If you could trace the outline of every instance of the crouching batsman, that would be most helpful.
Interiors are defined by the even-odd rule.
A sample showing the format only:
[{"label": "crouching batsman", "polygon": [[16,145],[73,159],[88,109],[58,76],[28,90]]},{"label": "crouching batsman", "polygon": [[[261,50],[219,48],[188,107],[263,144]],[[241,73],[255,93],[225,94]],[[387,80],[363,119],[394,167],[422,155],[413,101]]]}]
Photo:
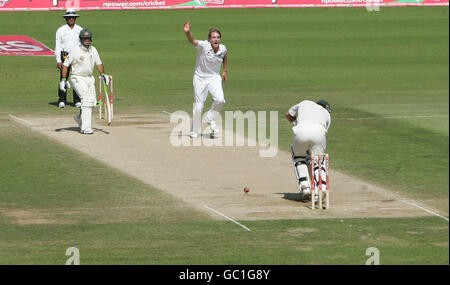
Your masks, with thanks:
[{"label": "crouching batsman", "polygon": [[62,77],[59,87],[61,91],[65,91],[66,85],[65,83],[68,71],[68,67],[72,66],[72,74],[71,78],[72,86],[79,96],[81,100],[81,109],[80,114],[74,117],[80,128],[80,134],[93,134],[92,125],[92,108],[96,105],[97,101],[96,99],[95,80],[93,73],[94,66],[96,66],[106,85],[109,85],[109,76],[104,74],[104,68],[96,48],[91,45],[92,39],[92,33],[87,29],[82,29],[79,34],[81,45],[72,49],[63,64]]},{"label": "crouching batsman", "polygon": [[[295,173],[298,180],[298,185],[302,201],[313,199],[317,202],[318,198],[318,188],[315,189],[315,193],[311,193],[311,175],[315,175],[315,182],[319,179],[326,180],[326,177],[316,177],[319,176],[310,172],[310,160],[312,155],[325,153],[326,147],[326,135],[331,123],[331,108],[327,101],[321,100],[316,102],[305,100],[291,107],[285,115],[288,121],[295,125],[292,129],[293,135],[293,142],[291,147]],[[325,165],[314,165],[315,172],[317,167],[325,168]],[[321,185],[325,186],[325,182]]]}]

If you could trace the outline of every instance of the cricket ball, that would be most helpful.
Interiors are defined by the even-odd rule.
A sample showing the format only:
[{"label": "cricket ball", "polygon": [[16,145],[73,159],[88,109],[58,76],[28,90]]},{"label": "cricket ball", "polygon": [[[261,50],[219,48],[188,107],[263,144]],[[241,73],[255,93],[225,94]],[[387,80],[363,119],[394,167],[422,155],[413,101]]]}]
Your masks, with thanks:
[{"label": "cricket ball", "polygon": [[251,190],[247,187],[245,187],[244,190],[245,193],[247,193]]}]

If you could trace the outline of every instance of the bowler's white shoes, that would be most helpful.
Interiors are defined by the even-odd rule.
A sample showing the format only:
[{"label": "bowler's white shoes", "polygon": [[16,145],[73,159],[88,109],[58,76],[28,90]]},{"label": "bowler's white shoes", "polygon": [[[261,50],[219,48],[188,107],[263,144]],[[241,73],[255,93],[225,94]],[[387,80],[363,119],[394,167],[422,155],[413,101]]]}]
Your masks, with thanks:
[{"label": "bowler's white shoes", "polygon": [[216,121],[213,121],[209,122],[211,130],[213,133],[217,133],[221,131],[220,130],[216,123],[214,122]]},{"label": "bowler's white shoes", "polygon": [[58,107],[60,108],[64,108],[65,107],[65,103],[63,102],[59,102]]},{"label": "bowler's white shoes", "polygon": [[76,108],[81,108],[81,102],[76,102],[75,105]]},{"label": "bowler's white shoes", "polygon": [[198,134],[196,132],[192,131],[190,133],[190,137],[193,138],[198,138]]},{"label": "bowler's white shoes", "polygon": [[79,131],[83,134],[89,135],[94,133],[92,129],[90,128],[88,128],[84,130]]}]

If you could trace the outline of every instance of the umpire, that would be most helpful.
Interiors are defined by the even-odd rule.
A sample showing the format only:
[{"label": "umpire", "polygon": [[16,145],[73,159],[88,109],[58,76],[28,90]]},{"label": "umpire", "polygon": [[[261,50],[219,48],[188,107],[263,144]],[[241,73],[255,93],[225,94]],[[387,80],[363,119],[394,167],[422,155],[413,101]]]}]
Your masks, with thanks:
[{"label": "umpire", "polygon": [[[72,48],[76,47],[80,45],[79,35],[82,28],[75,23],[76,18],[80,16],[73,10],[67,10],[65,14],[62,17],[66,19],[66,24],[60,27],[56,32],[56,36],[55,55],[57,63],[57,66],[60,71],[60,81],[62,77],[63,63]],[[58,93],[59,97],[58,102],[58,108],[64,108],[66,104],[67,90],[71,86],[67,80],[68,76],[67,74],[66,81],[66,87],[65,91],[61,91],[58,87]],[[81,99],[73,88],[73,102],[76,108],[81,108]],[[70,67],[69,70],[70,73]]]}]

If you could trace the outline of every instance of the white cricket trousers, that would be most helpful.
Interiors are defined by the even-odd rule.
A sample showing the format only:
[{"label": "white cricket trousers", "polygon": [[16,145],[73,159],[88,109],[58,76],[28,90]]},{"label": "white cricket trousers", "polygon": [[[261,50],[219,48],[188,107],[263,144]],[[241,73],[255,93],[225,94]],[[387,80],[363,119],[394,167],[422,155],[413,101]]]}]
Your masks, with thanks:
[{"label": "white cricket trousers", "polygon": [[194,74],[193,80],[194,92],[193,116],[192,127],[192,131],[199,133],[201,128],[202,120],[202,115],[205,102],[209,93],[211,94],[213,102],[211,107],[206,116],[209,123],[215,120],[214,112],[221,112],[225,102],[224,95],[222,87],[222,79],[220,75],[214,76],[215,77],[203,78],[198,76]]},{"label": "white cricket trousers", "polygon": [[72,75],[71,78],[72,86],[79,96],[81,100],[81,131],[91,128],[92,116],[92,109],[96,104],[96,99],[95,80],[93,76],[76,76]]},{"label": "white cricket trousers", "polygon": [[[304,156],[306,157],[314,154],[325,153],[326,147],[326,131],[322,125],[306,124],[302,124],[296,126],[292,128],[293,134],[293,149],[295,156]],[[297,170],[300,177],[307,177],[306,184],[309,185],[310,181],[308,170],[308,166],[304,164],[297,165]]]}]

